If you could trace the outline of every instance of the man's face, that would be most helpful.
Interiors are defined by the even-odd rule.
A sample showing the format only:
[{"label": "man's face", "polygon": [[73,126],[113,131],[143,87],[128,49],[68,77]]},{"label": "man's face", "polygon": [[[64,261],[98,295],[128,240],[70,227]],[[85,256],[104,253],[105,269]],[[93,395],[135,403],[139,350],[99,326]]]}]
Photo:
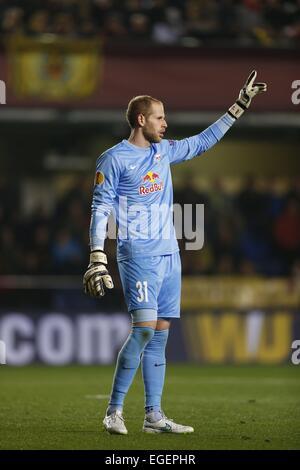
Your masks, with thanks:
[{"label": "man's face", "polygon": [[148,115],[143,117],[145,120],[142,129],[145,139],[152,143],[159,143],[163,139],[167,126],[166,120],[165,119],[164,108],[162,103],[153,102],[150,109]]}]

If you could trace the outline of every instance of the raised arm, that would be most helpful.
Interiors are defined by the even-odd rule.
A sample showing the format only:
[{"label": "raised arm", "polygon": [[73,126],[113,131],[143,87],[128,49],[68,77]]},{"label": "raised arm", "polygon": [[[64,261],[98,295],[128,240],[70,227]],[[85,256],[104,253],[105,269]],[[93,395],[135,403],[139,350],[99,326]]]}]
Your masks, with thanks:
[{"label": "raised arm", "polygon": [[191,159],[205,152],[215,145],[225,134],[236,121],[249,107],[252,99],[258,94],[266,91],[267,87],[266,83],[254,83],[257,74],[256,70],[252,71],[243,87],[240,91],[239,95],[236,101],[221,118],[212,124],[206,129],[200,133],[194,136],[180,140],[169,141],[170,149],[169,147],[170,163],[173,164],[180,163]]}]

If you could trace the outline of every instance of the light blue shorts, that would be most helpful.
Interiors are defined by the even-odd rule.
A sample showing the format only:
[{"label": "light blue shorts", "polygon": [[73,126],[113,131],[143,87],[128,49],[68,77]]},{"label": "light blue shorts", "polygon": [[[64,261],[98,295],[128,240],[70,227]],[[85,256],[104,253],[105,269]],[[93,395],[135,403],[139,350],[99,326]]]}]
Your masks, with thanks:
[{"label": "light blue shorts", "polygon": [[133,321],[150,321],[159,318],[180,318],[181,280],[181,263],[179,251],[173,254],[160,256],[148,256],[118,261],[118,265],[126,303],[128,310],[132,315]]}]

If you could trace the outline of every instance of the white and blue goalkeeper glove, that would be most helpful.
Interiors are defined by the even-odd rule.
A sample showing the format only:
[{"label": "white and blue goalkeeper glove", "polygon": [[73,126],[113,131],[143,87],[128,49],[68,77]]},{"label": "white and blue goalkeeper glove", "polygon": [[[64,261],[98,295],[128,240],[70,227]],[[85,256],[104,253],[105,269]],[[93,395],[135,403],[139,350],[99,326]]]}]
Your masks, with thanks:
[{"label": "white and blue goalkeeper glove", "polygon": [[238,119],[249,107],[252,99],[258,94],[267,91],[267,83],[254,83],[257,73],[254,69],[249,76],[244,86],[240,91],[239,96],[236,102],[229,108],[228,112],[233,118]]},{"label": "white and blue goalkeeper glove", "polygon": [[95,250],[90,253],[90,263],[86,272],[84,275],[83,280],[84,292],[89,295],[93,297],[103,297],[105,294],[105,289],[111,289],[114,287],[112,279],[107,269],[107,256],[103,251],[99,250]]}]

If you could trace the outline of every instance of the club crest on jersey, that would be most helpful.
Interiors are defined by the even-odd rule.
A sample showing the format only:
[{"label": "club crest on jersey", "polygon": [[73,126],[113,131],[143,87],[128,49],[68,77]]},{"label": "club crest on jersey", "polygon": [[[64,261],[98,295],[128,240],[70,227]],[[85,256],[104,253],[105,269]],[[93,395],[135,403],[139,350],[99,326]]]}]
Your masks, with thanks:
[{"label": "club crest on jersey", "polygon": [[[139,193],[140,195],[144,195],[155,192],[160,191],[163,189],[163,182],[161,181],[159,182],[160,178],[158,174],[154,172],[150,171],[142,178],[142,180],[144,184],[139,187]],[[150,182],[150,186],[148,185]]]},{"label": "club crest on jersey", "polygon": [[156,162],[160,162],[161,158],[161,155],[158,153],[154,155],[154,161]]}]

